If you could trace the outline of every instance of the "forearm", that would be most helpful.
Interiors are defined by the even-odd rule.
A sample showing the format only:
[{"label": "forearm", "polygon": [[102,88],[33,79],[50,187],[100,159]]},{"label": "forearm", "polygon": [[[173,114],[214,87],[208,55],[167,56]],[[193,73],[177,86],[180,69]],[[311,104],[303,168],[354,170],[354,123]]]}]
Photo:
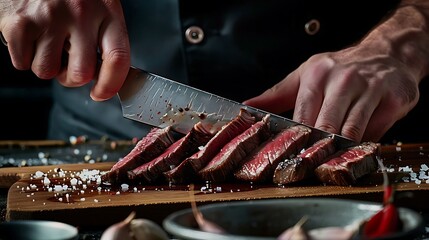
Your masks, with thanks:
[{"label": "forearm", "polygon": [[393,57],[399,61],[407,67],[418,82],[429,74],[429,1],[425,0],[403,0],[395,11],[389,17],[366,36],[360,43],[370,46],[371,51],[376,50]]}]

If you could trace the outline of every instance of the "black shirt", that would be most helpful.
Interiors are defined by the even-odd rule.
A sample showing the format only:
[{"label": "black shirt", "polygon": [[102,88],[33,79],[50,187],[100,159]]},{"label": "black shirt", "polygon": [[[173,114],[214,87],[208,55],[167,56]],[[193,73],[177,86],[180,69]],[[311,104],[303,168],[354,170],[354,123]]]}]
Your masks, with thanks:
[{"label": "black shirt", "polygon": [[[339,50],[356,43],[394,9],[398,1],[387,0],[369,1],[317,1],[295,0],[291,1],[273,0],[238,0],[234,1],[212,0],[203,1],[191,0],[181,1],[171,0],[165,1],[122,1],[130,38],[132,57],[132,65],[154,73],[237,101],[241,101],[257,95],[281,80],[311,56],[316,53]],[[72,135],[86,135],[93,139],[107,136],[113,139],[128,139],[134,137],[141,137],[147,133],[148,126],[123,118],[120,106],[117,98],[102,102],[93,102],[89,96],[90,86],[79,88],[65,88],[56,83],[54,87],[54,96],[55,102],[51,116],[50,138],[65,139]]]}]

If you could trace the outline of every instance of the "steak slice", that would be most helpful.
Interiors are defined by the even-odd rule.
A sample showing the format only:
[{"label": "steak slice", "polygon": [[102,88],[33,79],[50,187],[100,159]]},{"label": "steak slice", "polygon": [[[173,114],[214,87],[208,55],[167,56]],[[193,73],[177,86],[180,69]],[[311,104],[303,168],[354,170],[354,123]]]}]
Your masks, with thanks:
[{"label": "steak slice", "polygon": [[287,159],[279,163],[276,168],[274,172],[273,178],[273,182],[277,184],[286,184],[300,181],[313,175],[314,175],[314,169],[320,165],[327,161],[329,156],[335,153],[336,150],[334,138],[330,137],[326,137],[321,139],[316,142],[310,147],[295,157]]},{"label": "steak slice", "polygon": [[119,161],[104,175],[102,179],[114,182],[122,181],[127,179],[127,172],[153,159],[158,156],[174,142],[174,140],[171,134],[171,127],[167,127],[165,128],[153,128],[146,136],[142,138],[130,152],[123,158]]},{"label": "steak slice", "polygon": [[365,175],[377,170],[377,157],[379,154],[379,144],[369,142],[365,142],[356,146],[348,148],[345,150],[341,150],[329,158],[329,160],[315,169],[315,174],[321,182],[332,185],[340,185],[344,186],[356,183],[357,179]]},{"label": "steak slice", "polygon": [[256,148],[271,136],[269,120],[270,115],[268,113],[264,118],[253,125],[248,129],[233,139],[222,148],[218,153],[203,169],[199,171],[199,174],[203,180],[207,180],[215,182],[221,182],[226,180],[231,175],[232,177],[232,172],[245,157]]},{"label": "steak slice", "polygon": [[194,153],[198,151],[198,146],[203,146],[212,138],[214,134],[204,127],[202,123],[198,122],[186,135],[174,143],[163,152],[162,154],[151,161],[140,166],[128,172],[128,176],[130,180],[142,180],[151,183],[156,181],[162,173],[171,169],[171,166],[176,166],[187,157]]},{"label": "steak slice", "polygon": [[171,170],[164,173],[165,177],[171,182],[176,183],[181,183],[188,182],[197,178],[196,173],[201,169],[218,153],[221,148],[235,137],[243,132],[254,124],[256,120],[247,110],[241,109],[239,115],[230,122],[222,127],[208,143],[202,149],[186,159],[176,167]]},{"label": "steak slice", "polygon": [[267,181],[269,178],[271,181],[274,170],[281,160],[293,154],[297,154],[307,143],[310,137],[311,129],[305,126],[297,125],[282,130],[274,136],[274,137],[263,143],[263,145],[257,149],[243,161],[245,163],[235,171],[234,176],[237,179],[242,181],[261,182]]}]

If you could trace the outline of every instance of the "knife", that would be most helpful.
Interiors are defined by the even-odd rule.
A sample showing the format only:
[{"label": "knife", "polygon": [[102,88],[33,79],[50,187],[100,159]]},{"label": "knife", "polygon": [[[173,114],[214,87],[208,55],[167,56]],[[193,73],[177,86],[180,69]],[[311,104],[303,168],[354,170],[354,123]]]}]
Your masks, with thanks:
[{"label": "knife", "polygon": [[270,124],[272,131],[276,131],[299,124],[309,127],[312,131],[312,139],[315,140],[327,137],[332,137],[336,140],[337,147],[341,149],[358,144],[353,140],[293,121],[293,120],[246,105],[166,78],[134,67],[131,67],[124,83],[118,94],[121,104],[124,117],[157,127],[162,128],[170,126],[177,132],[185,134],[190,131],[195,124],[200,121],[205,124],[209,125],[215,130],[219,129],[226,123],[230,121],[238,115],[241,109],[245,109],[258,119],[262,119],[266,114],[270,114]]}]

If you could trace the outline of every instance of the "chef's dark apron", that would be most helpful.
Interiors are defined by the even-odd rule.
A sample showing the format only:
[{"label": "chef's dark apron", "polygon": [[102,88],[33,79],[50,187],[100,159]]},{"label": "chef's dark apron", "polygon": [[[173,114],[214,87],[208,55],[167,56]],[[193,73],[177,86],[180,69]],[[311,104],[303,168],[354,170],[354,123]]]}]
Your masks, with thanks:
[{"label": "chef's dark apron", "polygon": [[[224,0],[197,0],[193,1],[157,0],[133,1],[122,1],[130,37],[133,65],[146,70],[237,101],[241,101],[259,94],[279,81],[315,53],[338,50],[355,43],[385,17],[398,1],[386,0],[344,1],[296,0],[292,1],[274,0],[242,0],[238,1]],[[90,86],[78,88],[66,88],[54,83],[54,105],[51,116],[50,139],[67,139],[71,136],[86,135],[93,140],[105,136],[115,139],[127,139],[144,136],[148,130],[148,126],[123,118],[117,97],[105,102],[93,102],[89,96]]]}]

